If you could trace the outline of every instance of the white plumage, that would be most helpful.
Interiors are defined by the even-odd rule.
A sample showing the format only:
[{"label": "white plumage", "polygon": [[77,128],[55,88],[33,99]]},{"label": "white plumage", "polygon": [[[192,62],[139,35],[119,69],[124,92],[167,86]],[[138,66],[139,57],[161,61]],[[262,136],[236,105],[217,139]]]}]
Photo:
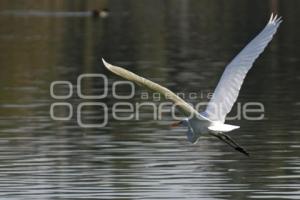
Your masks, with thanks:
[{"label": "white plumage", "polygon": [[224,123],[226,116],[230,111],[237,98],[244,79],[247,73],[252,67],[254,62],[263,51],[269,42],[270,42],[277,30],[277,29],[282,21],[280,17],[278,18],[272,14],[269,21],[263,30],[242,50],[227,66],[217,86],[209,103],[205,112],[207,113],[209,119],[213,121],[219,121]]},{"label": "white plumage", "polygon": [[272,14],[266,26],[227,66],[222,76],[204,113],[197,112],[193,107],[167,88],[135,74],[123,68],[111,65],[103,59],[102,60],[107,69],[120,76],[126,79],[134,82],[149,89],[162,94],[178,106],[178,107],[188,118],[176,124],[179,125],[183,125],[188,127],[187,137],[190,142],[195,143],[197,142],[202,134],[208,133],[222,140],[235,149],[247,155],[249,155],[247,151],[246,151],[228,136],[223,133],[239,128],[239,126],[224,124],[226,116],[230,111],[237,98],[244,79],[247,73],[250,69],[257,58],[263,51],[273,37],[282,21],[280,17],[278,18]]}]

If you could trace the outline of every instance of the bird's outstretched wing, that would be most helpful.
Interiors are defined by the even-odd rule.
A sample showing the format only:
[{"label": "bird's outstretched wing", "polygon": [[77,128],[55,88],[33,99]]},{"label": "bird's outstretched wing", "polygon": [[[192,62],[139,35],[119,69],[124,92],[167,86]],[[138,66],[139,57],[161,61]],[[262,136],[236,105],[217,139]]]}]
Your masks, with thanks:
[{"label": "bird's outstretched wing", "polygon": [[171,101],[183,112],[185,116],[190,117],[191,117],[195,116],[199,114],[193,107],[181,98],[174,93],[168,89],[160,85],[142,77],[135,74],[123,68],[112,65],[108,63],[103,59],[102,60],[106,68],[117,75],[118,75],[128,80],[136,83],[139,85],[158,93],[163,94],[166,99]]},{"label": "bird's outstretched wing", "polygon": [[240,88],[247,73],[250,69],[257,58],[260,55],[271,40],[273,36],[276,32],[281,22],[282,22],[281,17],[278,18],[272,14],[267,24],[263,30],[249,43],[247,45],[228,65],[223,73],[221,78],[205,111],[208,118],[213,121],[219,121],[224,123],[226,115],[229,113],[238,96]]}]

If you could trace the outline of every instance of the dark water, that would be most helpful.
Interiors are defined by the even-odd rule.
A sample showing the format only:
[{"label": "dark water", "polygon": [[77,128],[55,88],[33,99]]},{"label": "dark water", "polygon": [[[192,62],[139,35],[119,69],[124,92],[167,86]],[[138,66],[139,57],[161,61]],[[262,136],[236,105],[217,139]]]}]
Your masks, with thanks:
[{"label": "dark water", "polygon": [[[1,1],[0,6],[0,142],[0,199],[213,199],[300,199],[300,112],[299,88],[300,78],[299,1],[172,1],[76,1],[23,1]],[[82,128],[77,124],[76,109],[79,104],[91,101],[81,99],[76,93],[76,82],[79,75],[86,73],[106,74],[109,78],[108,97],[97,101],[107,104],[109,113],[118,100],[112,97],[111,87],[114,81],[121,80],[105,70],[101,62],[101,57],[154,80],[177,92],[191,92],[206,93],[213,90],[226,64],[265,24],[271,11],[278,12],[285,19],[275,37],[247,76],[238,100],[242,103],[253,101],[262,102],[265,107],[265,119],[258,121],[238,120],[229,122],[242,127],[230,135],[251,152],[250,158],[241,155],[215,139],[205,136],[195,145],[187,143],[184,128],[170,129],[169,124],[174,121],[167,113],[162,120],[152,120],[152,109],[142,109],[140,120],[116,121],[110,114],[107,126],[103,128]],[[56,100],[50,96],[50,84],[58,80],[70,81],[74,85],[72,98],[64,100]],[[67,102],[73,106],[74,114],[70,120],[60,121],[51,119],[49,111],[53,102]],[[102,81],[89,80],[82,89],[85,94],[102,93]],[[107,18],[92,18],[89,10],[106,7],[111,11]],[[100,109],[91,109],[84,112],[86,120],[92,120],[104,114]],[[136,88],[138,94],[126,102],[141,102],[141,90]],[[63,115],[67,115],[67,111],[62,108],[57,111]],[[59,92],[66,94],[67,89],[62,87]],[[206,100],[199,95],[196,102]]]}]

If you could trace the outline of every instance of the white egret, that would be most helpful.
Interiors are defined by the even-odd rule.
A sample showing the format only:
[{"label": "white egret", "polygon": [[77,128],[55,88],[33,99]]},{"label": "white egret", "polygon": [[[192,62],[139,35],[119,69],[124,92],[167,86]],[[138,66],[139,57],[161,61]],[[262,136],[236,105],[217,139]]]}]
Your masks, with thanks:
[{"label": "white egret", "polygon": [[281,17],[274,16],[272,14],[266,26],[227,66],[221,78],[205,111],[200,113],[189,104],[174,93],[168,89],[160,85],[135,74],[123,68],[111,65],[103,59],[102,60],[107,69],[119,76],[136,83],[153,91],[158,92],[167,97],[188,117],[173,125],[182,125],[188,128],[187,136],[189,141],[193,143],[196,143],[201,135],[206,134],[210,134],[225,142],[236,150],[248,156],[249,156],[249,153],[224,133],[240,128],[237,126],[224,124],[226,115],[229,113],[238,96],[240,88],[247,73],[249,71],[257,57],[261,54],[276,32],[281,22],[282,22]]}]

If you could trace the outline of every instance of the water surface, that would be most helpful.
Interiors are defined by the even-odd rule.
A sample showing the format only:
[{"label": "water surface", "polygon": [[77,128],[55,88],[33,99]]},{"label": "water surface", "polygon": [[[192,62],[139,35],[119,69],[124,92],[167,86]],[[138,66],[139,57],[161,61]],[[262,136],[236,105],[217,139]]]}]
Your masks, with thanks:
[{"label": "water surface", "polygon": [[[300,199],[300,178],[299,79],[300,51],[299,30],[299,1],[153,1],[149,2],[131,1],[107,1],[89,2],[76,0],[57,3],[29,1],[23,3],[1,2],[0,20],[2,25],[0,31],[0,193],[1,199],[205,199]],[[213,90],[225,66],[242,47],[263,28],[272,10],[281,14],[284,20],[272,42],[255,64],[246,79],[239,97],[238,102],[260,101],[265,105],[265,119],[258,121],[238,120],[229,122],[242,127],[229,134],[251,153],[250,159],[241,155],[215,139],[204,135],[196,146],[187,142],[184,128],[170,129],[171,117],[166,114],[161,121],[153,120],[151,109],[142,109],[140,120],[116,121],[110,114],[106,128],[80,128],[77,123],[76,109],[79,104],[88,101],[80,98],[76,93],[76,84],[78,76],[85,73],[100,73],[109,76],[109,89],[107,98],[97,101],[107,104],[110,113],[112,106],[119,101],[112,97],[111,85],[120,78],[108,72],[100,62],[102,56],[114,64],[120,65],[167,86],[176,92],[196,92],[205,94]],[[53,102],[70,102],[75,110],[72,120],[58,121],[51,119],[49,109]],[[69,81],[74,85],[72,97],[66,100],[56,100],[50,96],[50,84],[57,80]],[[85,94],[102,93],[102,81],[89,80],[82,89]],[[89,10],[106,7],[111,11],[108,18],[92,18]],[[88,109],[84,119],[93,121],[103,114],[101,109]],[[127,102],[141,102],[141,90],[136,87],[137,94]],[[205,97],[200,96],[192,102],[205,101]],[[61,87],[58,92],[67,94],[67,88]],[[60,114],[66,114],[67,110],[59,109]]]}]

